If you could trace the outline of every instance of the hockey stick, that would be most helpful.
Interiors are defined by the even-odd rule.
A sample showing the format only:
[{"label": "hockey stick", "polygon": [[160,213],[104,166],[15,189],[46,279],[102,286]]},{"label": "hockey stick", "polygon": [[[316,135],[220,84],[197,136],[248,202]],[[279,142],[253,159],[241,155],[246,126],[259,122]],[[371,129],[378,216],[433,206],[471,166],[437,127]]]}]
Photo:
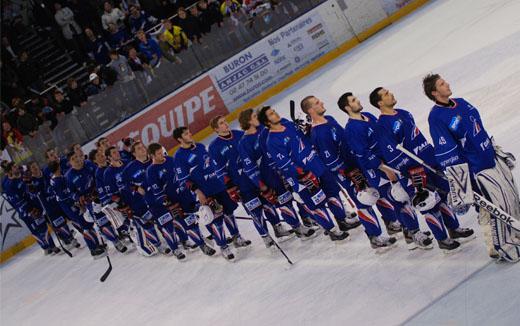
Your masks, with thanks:
[{"label": "hockey stick", "polygon": [[48,222],[51,229],[55,235],[60,247],[63,251],[66,254],[71,258],[73,257],[72,253],[64,247],[62,242],[56,230],[52,224],[52,222],[49,217],[45,214],[43,214]]},{"label": "hockey stick", "polygon": [[102,230],[101,232],[101,227],[98,223],[97,219],[93,216],[92,217],[98,228],[100,233],[99,237],[101,244],[101,245],[104,249],[105,247],[106,246],[106,256],[108,263],[109,266],[108,267],[104,274],[100,277],[100,281],[103,282],[107,279],[111,272],[113,268],[111,262],[108,252],[108,245],[107,247],[103,239]]},{"label": "hockey stick", "polygon": [[[509,214],[498,207],[476,192],[473,191],[474,203],[472,204],[485,210],[509,226],[518,231],[520,231],[520,221],[516,220]],[[396,148],[412,159],[440,177],[447,180],[446,175],[442,172],[437,170],[429,165],[420,158],[411,152],[406,149],[399,143]]]},{"label": "hockey stick", "polygon": [[273,238],[273,243],[286,259],[289,264],[292,265],[294,264],[283,250]]}]

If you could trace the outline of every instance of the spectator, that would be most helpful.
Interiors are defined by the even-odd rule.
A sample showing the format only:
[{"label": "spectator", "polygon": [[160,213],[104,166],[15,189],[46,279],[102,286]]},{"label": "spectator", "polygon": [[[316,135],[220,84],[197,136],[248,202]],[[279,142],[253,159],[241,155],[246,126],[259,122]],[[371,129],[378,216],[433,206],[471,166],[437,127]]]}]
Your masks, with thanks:
[{"label": "spectator", "polygon": [[54,107],[56,112],[59,116],[63,116],[66,114],[70,114],[73,110],[74,108],[72,103],[69,98],[64,95],[63,92],[58,89],[55,89],[53,93],[54,101]]},{"label": "spectator", "polygon": [[188,15],[183,7],[180,7],[177,12],[178,16],[177,21],[178,26],[184,31],[189,39],[193,42],[201,43],[200,41],[201,35],[201,31],[200,24],[198,19],[190,15]]},{"label": "spectator", "polygon": [[35,136],[39,126],[37,118],[31,114],[27,112],[25,108],[23,107],[19,107],[17,111],[18,111],[18,117],[16,125],[22,135],[28,135],[32,137],[34,137]]},{"label": "spectator", "polygon": [[117,72],[119,79],[123,80],[124,81],[128,81],[134,79],[134,76],[131,69],[128,64],[128,60],[124,56],[120,55],[119,54],[116,50],[111,50],[110,55],[111,61],[108,66],[115,70]]},{"label": "spectator", "polygon": [[87,52],[90,57],[95,60],[97,64],[105,65],[110,62],[109,53],[110,49],[108,44],[102,36],[96,36],[90,28],[85,28],[85,34],[87,38],[86,43]]},{"label": "spectator", "polygon": [[55,19],[58,25],[61,27],[63,36],[65,38],[66,44],[69,50],[74,51],[74,55],[75,59],[79,62],[85,61],[83,56],[83,52],[78,41],[81,42],[81,40],[76,39],[82,32],[80,27],[74,19],[74,15],[71,9],[67,7],[62,7],[60,3],[54,3],[55,13]]},{"label": "spectator", "polygon": [[76,79],[72,78],[69,78],[67,82],[68,87],[67,89],[67,93],[72,104],[77,107],[81,107],[86,105],[87,103],[87,96],[83,88],[79,87],[78,83],[77,83]]},{"label": "spectator", "polygon": [[164,58],[165,58],[170,62],[179,64],[183,62],[182,61],[179,57],[175,55],[175,52],[171,45],[167,42],[164,33],[160,33],[159,35],[158,33],[158,43]]},{"label": "spectator", "polygon": [[147,38],[147,37],[143,30],[137,32],[137,37],[139,41],[139,48],[140,52],[144,54],[149,61],[152,67],[157,67],[160,65],[160,61],[162,54],[160,48],[158,44],[155,40],[151,38]]},{"label": "spectator", "polygon": [[131,5],[129,8],[130,15],[129,16],[129,23],[131,31],[134,35],[137,31],[141,30],[147,30],[153,27],[157,22],[157,18],[154,17],[148,14],[144,11],[140,11],[137,5]]},{"label": "spectator", "polygon": [[83,30],[86,28],[92,28],[98,33],[102,32],[100,17],[98,13],[97,8],[93,6],[92,1],[78,0],[68,0],[69,7],[73,12],[76,20]]},{"label": "spectator", "polygon": [[16,102],[13,98],[13,106],[17,108],[21,107],[25,107],[26,111],[37,118],[39,126],[40,125],[45,121],[43,110],[42,112],[43,106],[41,105],[40,96],[35,94],[31,96],[31,101],[29,101],[26,106],[21,99],[17,99]]},{"label": "spectator", "polygon": [[189,9],[190,16],[197,20],[198,24],[201,34],[206,34],[210,32],[211,28],[211,26],[209,25],[204,25],[202,20],[201,17],[202,11],[201,13],[198,9],[198,6],[194,6]]},{"label": "spectator", "polygon": [[201,22],[202,30],[206,29],[209,32],[212,25],[217,23],[220,28],[223,23],[223,16],[220,11],[218,3],[212,1],[209,5],[207,0],[200,0],[197,5],[199,13],[199,18]]},{"label": "spectator", "polygon": [[16,151],[20,151],[23,147],[23,136],[19,130],[13,127],[12,126],[8,121],[2,121],[2,143],[12,148]]},{"label": "spectator", "polygon": [[96,73],[91,73],[89,77],[89,79],[90,83],[86,86],[85,93],[89,96],[95,95],[100,93],[105,90],[107,86],[106,85],[100,78]]},{"label": "spectator", "polygon": [[44,87],[40,79],[40,72],[38,68],[38,65],[29,58],[27,51],[22,51],[19,58],[20,62],[17,69],[19,80],[20,78],[20,83],[22,87],[26,88],[30,87],[36,89],[40,89]]},{"label": "spectator", "polygon": [[18,63],[18,55],[19,49],[18,51],[17,47],[12,44],[7,36],[2,36],[2,41],[1,56],[3,64],[9,64],[7,63],[16,64]]},{"label": "spectator", "polygon": [[114,23],[120,29],[124,28],[124,22],[125,16],[123,12],[118,8],[113,8],[111,3],[109,1],[105,1],[104,4],[104,12],[101,19],[102,23],[103,29],[108,30],[109,26],[110,23]]},{"label": "spectator", "polygon": [[131,47],[128,52],[128,63],[131,68],[133,72],[143,72],[145,79],[147,84],[151,83],[152,81],[153,70],[149,63],[149,61],[146,56],[142,54],[137,52],[135,48]]},{"label": "spectator", "polygon": [[176,11],[176,6],[172,1],[168,0],[160,0],[160,3],[158,4],[157,9],[155,12],[148,10],[150,12],[154,13],[154,16],[159,18],[160,19],[165,19],[169,18],[170,15]]},{"label": "spectator", "polygon": [[238,13],[241,9],[241,4],[236,0],[225,0],[221,3],[220,7],[220,11],[222,15],[227,17],[231,16],[233,18],[234,15]]},{"label": "spectator", "polygon": [[173,25],[170,20],[163,20],[163,24],[165,31],[163,32],[165,39],[170,45],[173,49],[175,53],[179,53],[182,49],[187,49],[188,45],[188,39],[182,28]]},{"label": "spectator", "polygon": [[109,23],[109,27],[108,30],[110,34],[109,43],[112,49],[117,49],[124,46],[125,44],[129,39],[129,37],[127,33],[124,28],[118,29],[117,25],[113,23]]},{"label": "spectator", "polygon": [[54,109],[48,105],[48,99],[35,94],[31,99],[31,100],[27,105],[27,111],[35,116],[35,112],[38,112],[38,115],[42,121],[50,121],[50,127],[52,131],[55,128],[58,122],[56,117],[56,113]]}]

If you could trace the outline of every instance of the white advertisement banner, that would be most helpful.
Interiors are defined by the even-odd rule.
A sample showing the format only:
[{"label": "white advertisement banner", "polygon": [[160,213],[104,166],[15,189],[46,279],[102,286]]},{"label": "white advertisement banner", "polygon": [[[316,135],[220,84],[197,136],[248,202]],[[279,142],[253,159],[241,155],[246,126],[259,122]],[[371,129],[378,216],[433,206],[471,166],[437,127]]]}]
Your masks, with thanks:
[{"label": "white advertisement banner", "polygon": [[227,60],[210,71],[209,74],[228,109],[232,111],[286,78],[332,50],[337,46],[318,10],[315,9],[285,26],[238,54]]}]

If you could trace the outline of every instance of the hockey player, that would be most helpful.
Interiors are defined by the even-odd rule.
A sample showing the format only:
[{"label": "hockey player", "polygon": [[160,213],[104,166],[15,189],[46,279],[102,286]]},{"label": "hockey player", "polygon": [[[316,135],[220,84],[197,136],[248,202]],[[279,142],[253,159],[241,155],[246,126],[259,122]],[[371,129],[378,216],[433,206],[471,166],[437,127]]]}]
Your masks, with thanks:
[{"label": "hockey player", "polygon": [[52,224],[52,227],[58,237],[62,240],[64,247],[68,249],[73,248],[78,248],[81,246],[74,237],[67,223],[66,216],[56,199],[50,188],[50,180],[46,180],[37,162],[32,162],[28,163],[27,178],[27,189],[31,195],[36,200],[38,200],[48,218],[48,222]]},{"label": "hockey player", "polygon": [[93,223],[86,221],[82,215],[78,204],[73,199],[72,194],[67,184],[67,180],[62,174],[59,162],[54,161],[49,163],[48,167],[51,174],[50,185],[50,190],[54,195],[64,213],[66,214],[67,218],[71,220],[76,229],[80,231],[94,259],[100,258],[106,255],[106,252],[104,247],[100,245]]},{"label": "hockey player", "polygon": [[[390,246],[396,242],[396,238],[383,235],[376,215],[371,207],[375,205],[378,200],[377,196],[372,196],[369,188],[363,188],[358,179],[355,170],[360,171],[354,161],[354,157],[348,152],[342,144],[342,140],[344,131],[334,118],[330,116],[325,116],[326,110],[322,101],[313,96],[308,96],[301,101],[302,111],[311,118],[312,124],[310,132],[311,140],[320,157],[328,169],[335,177],[337,182],[347,191],[349,195],[354,201],[359,210],[358,215],[364,227],[373,249]],[[393,210],[390,214],[382,215],[390,235],[401,231],[401,226]],[[336,197],[328,197],[329,205],[341,205],[341,201]],[[356,193],[351,177],[356,184],[359,190]]]},{"label": "hockey player", "polygon": [[[162,245],[159,237],[156,231],[154,221],[154,216],[149,207],[147,202],[153,203],[153,194],[149,189],[146,179],[146,170],[151,164],[146,147],[139,141],[132,143],[131,150],[132,156],[136,158],[128,164],[123,171],[122,180],[124,185],[124,189],[128,192],[130,198],[128,203],[133,213],[133,219],[136,228],[138,244],[142,250],[143,254],[148,256],[153,254],[155,246],[162,254],[171,255],[172,251],[169,246]],[[161,214],[155,214],[157,217]],[[148,197],[148,201],[145,198]]]},{"label": "hockey player", "polygon": [[[446,181],[427,171],[395,147],[399,144],[414,153],[432,166],[438,166],[434,154],[433,148],[428,142],[417,127],[411,114],[403,109],[394,109],[397,102],[393,94],[388,90],[379,86],[370,93],[370,103],[381,111],[378,121],[376,132],[378,136],[379,146],[386,163],[408,178],[400,180],[401,184],[408,193],[412,199],[412,205],[417,208],[424,215],[428,225],[438,243],[440,249],[447,251],[453,250],[460,246],[459,242],[453,239],[466,240],[474,238],[473,230],[466,228],[461,228],[455,214],[448,206],[446,202],[446,192],[449,188]],[[409,179],[412,183],[411,187],[408,183]]]},{"label": "hockey player", "polygon": [[376,205],[382,216],[396,214],[403,227],[403,232],[409,249],[412,250],[418,247],[422,249],[429,249],[433,248],[429,232],[421,232],[416,214],[408,202],[401,203],[393,198],[391,189],[395,193],[404,192],[394,173],[384,168],[383,159],[379,150],[375,131],[377,127],[377,119],[370,113],[364,111],[359,99],[350,92],[341,95],[337,102],[339,109],[348,115],[349,119],[344,129],[342,146],[345,153],[352,151],[357,162],[356,167],[351,175],[362,182],[357,187],[358,194],[363,189],[367,189],[367,194],[379,195]]},{"label": "hockey player", "polygon": [[174,163],[176,170],[176,174],[181,187],[189,189],[195,193],[200,204],[209,206],[213,214],[213,221],[205,221],[207,227],[217,244],[221,249],[222,255],[229,260],[234,260],[235,256],[227,244],[223,224],[224,220],[233,239],[233,244],[237,247],[242,247],[249,246],[252,242],[242,238],[237,227],[234,215],[234,211],[238,206],[230,197],[223,182],[217,177],[213,163],[204,145],[199,143],[195,143],[189,130],[185,127],[179,127],[174,130],[173,135],[174,139],[180,142],[180,147],[175,154],[174,159]]},{"label": "hockey player", "polygon": [[230,197],[236,202],[241,202],[246,210],[253,218],[254,226],[268,248],[274,245],[273,240],[270,236],[262,213],[264,213],[267,220],[272,224],[276,238],[290,236],[289,230],[285,229],[278,216],[275,207],[262,197],[255,186],[243,171],[243,164],[238,149],[240,140],[244,133],[238,130],[231,130],[228,124],[223,116],[217,115],[210,120],[210,126],[215,132],[217,136],[209,145],[208,151],[215,165],[216,174],[226,186],[227,191]]},{"label": "hockey player", "polygon": [[258,120],[256,112],[252,109],[248,109],[241,112],[238,119],[241,127],[244,131],[244,134],[239,142],[239,151],[243,166],[243,173],[246,174],[265,200],[279,208],[284,221],[291,225],[297,236],[301,238],[309,238],[315,234],[315,230],[300,223],[298,216],[293,206],[294,199],[291,192],[285,188],[284,183],[276,168],[275,163],[267,154],[262,145],[260,136],[265,127],[261,126]]},{"label": "hockey player", "polygon": [[49,232],[46,220],[43,215],[43,211],[39,202],[30,197],[26,185],[23,181],[20,169],[14,162],[2,161],[1,166],[6,175],[2,181],[2,195],[11,205],[16,211],[46,255],[53,255],[61,252],[61,250],[55,246],[53,239]]},{"label": "hockey player", "polygon": [[58,162],[60,165],[61,170],[65,173],[70,167],[67,159],[64,155],[63,157],[58,156],[57,150],[53,148],[45,150],[45,157],[47,162],[47,166],[43,168],[43,174],[46,180],[49,181],[52,175],[48,168],[48,164],[51,162]]},{"label": "hockey player", "polygon": [[121,159],[125,165],[127,164],[134,159],[134,158],[131,151],[131,147],[135,142],[135,140],[129,137],[124,137],[121,141],[123,144],[123,149],[119,151]]},{"label": "hockey player", "polygon": [[65,175],[72,199],[80,208],[81,212],[90,217],[96,222],[102,235],[113,244],[117,251],[124,253],[128,249],[123,242],[118,239],[118,235],[109,220],[101,211],[102,206],[97,192],[95,180],[95,172],[97,168],[90,160],[84,160],[80,153],[71,152],[67,156],[71,167]]},{"label": "hockey player", "polygon": [[[258,115],[258,120],[269,129],[269,135],[267,141],[267,148],[271,153],[278,167],[287,181],[312,212],[310,212],[317,223],[329,232],[331,241],[345,240],[349,235],[347,231],[341,231],[334,223],[327,211],[327,198],[338,197],[340,190],[335,180],[318,156],[305,136],[290,122],[281,118],[275,110],[268,106],[263,106]],[[337,219],[341,220],[345,218],[345,213],[341,206],[329,205],[329,207]]]},{"label": "hockey player", "polygon": [[[478,111],[475,107],[462,98],[451,98],[452,92],[449,84],[439,74],[429,74],[423,80],[424,92],[429,99],[435,102],[428,119],[430,131],[435,147],[435,156],[440,165],[444,169],[449,166],[467,162],[477,186],[476,191],[514,217],[518,218],[520,214],[520,205],[517,187],[511,172],[515,164],[515,157],[510,153],[504,152],[501,147],[496,144],[486,131]],[[501,249],[501,243],[494,243],[495,247],[492,246],[490,223],[490,216],[485,210],[479,209],[479,223],[482,227],[490,256],[496,258],[500,257],[495,250],[499,250],[502,257],[509,260],[518,258],[519,252],[509,253]],[[520,236],[516,233],[518,242],[520,242]]]}]

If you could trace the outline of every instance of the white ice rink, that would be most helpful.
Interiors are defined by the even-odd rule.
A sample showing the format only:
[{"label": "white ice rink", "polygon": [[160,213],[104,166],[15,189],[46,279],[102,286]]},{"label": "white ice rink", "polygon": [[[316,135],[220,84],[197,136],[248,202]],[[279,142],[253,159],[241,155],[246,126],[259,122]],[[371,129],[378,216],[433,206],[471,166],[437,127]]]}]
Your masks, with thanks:
[{"label": "white ice rink", "polygon": [[[74,252],[75,256],[44,257],[37,247],[30,248],[0,267],[1,286],[0,325],[299,325],[520,325],[520,265],[494,264],[488,257],[477,225],[475,211],[471,211],[461,219],[462,224],[477,229],[478,238],[464,245],[460,252],[447,256],[437,250],[408,252],[401,238],[398,246],[385,254],[375,254],[362,230],[351,232],[351,241],[336,246],[322,236],[306,243],[294,240],[280,244],[296,263],[291,269],[280,254],[267,251],[251,224],[240,220],[241,233],[253,240],[253,248],[239,253],[240,260],[232,264],[220,257],[208,258],[197,252],[188,254],[188,262],[180,263],[173,257],[144,258],[134,254],[123,256],[111,251],[114,270],[105,283],[100,283],[99,278],[106,268],[106,259],[93,261],[86,249]],[[439,72],[450,82],[455,96],[463,96],[481,110],[486,129],[508,150],[520,157],[520,22],[520,0],[454,0],[435,1],[381,32],[353,50],[268,102],[286,113],[289,99],[300,100],[311,93],[323,100],[330,111],[342,124],[346,121],[335,105],[338,96],[349,89],[360,97],[366,110],[375,113],[366,96],[377,86],[385,86],[395,93],[399,106],[412,112],[424,134],[428,131],[426,119],[431,104],[422,93],[421,77],[429,72]],[[520,181],[520,167],[514,173]]]}]

